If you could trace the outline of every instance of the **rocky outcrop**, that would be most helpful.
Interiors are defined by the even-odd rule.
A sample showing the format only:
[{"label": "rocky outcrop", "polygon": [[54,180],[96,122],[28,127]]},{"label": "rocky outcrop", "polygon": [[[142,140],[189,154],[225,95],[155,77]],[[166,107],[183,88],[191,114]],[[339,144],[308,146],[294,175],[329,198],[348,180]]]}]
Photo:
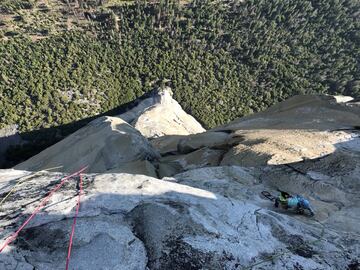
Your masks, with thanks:
[{"label": "rocky outcrop", "polygon": [[342,129],[352,129],[359,126],[360,105],[356,102],[352,102],[352,97],[342,97],[322,95],[299,95],[290,98],[271,107],[265,111],[235,120],[226,125],[215,128],[214,130],[231,131],[241,130],[268,129],[290,129],[313,130],[324,131]]},{"label": "rocky outcrop", "polygon": [[321,157],[333,153],[336,149],[336,145],[346,141],[352,140],[352,136],[357,136],[357,130],[360,126],[360,107],[353,103],[349,102],[350,98],[343,97],[321,96],[297,96],[278,104],[261,113],[241,119],[236,120],[229,124],[215,129],[215,131],[229,132],[234,138],[238,140],[238,144],[229,150],[225,156],[221,164],[226,165],[254,166],[272,164],[284,164]]},{"label": "rocky outcrop", "polygon": [[[186,136],[182,131],[187,126],[192,126],[192,120],[187,121],[188,116],[172,98],[170,89],[166,89],[147,99],[130,111],[119,116],[128,121],[148,137],[157,137],[150,139],[150,144],[134,129],[117,117],[107,118],[114,123],[118,122],[131,131],[127,136],[111,128],[107,130],[107,125],[101,126],[95,131],[89,128],[91,124],[68,138],[26,162],[15,167],[19,169],[35,170],[58,166],[64,166],[63,171],[69,171],[83,164],[88,164],[95,168],[91,172],[118,172],[137,173],[160,177],[169,176],[191,169],[202,167],[222,165],[257,166],[287,164],[322,157],[335,152],[340,143],[352,140],[360,126],[360,109],[356,102],[349,101],[348,97],[314,96],[297,96],[276,105],[261,113],[241,119],[236,120],[227,125],[205,132],[201,129],[189,131]],[[165,113],[165,109],[180,115],[183,123],[188,124],[178,126],[176,122],[167,122],[174,114]],[[70,147],[68,141],[81,142],[79,147]],[[96,145],[83,153],[75,149],[85,149],[86,145]],[[170,135],[163,127],[171,128],[176,135]],[[127,141],[130,137],[137,138],[137,143]],[[88,140],[83,139],[92,133]],[[152,131],[156,131],[153,135],[149,135]],[[110,135],[110,139],[103,140]],[[162,111],[158,114],[151,113]],[[150,120],[145,121],[148,116]],[[161,157],[155,151],[159,153]]]},{"label": "rocky outcrop", "polygon": [[149,143],[145,137],[158,137],[163,135],[176,134],[186,135],[205,131],[197,121],[192,116],[188,115],[172,97],[171,89],[166,88],[155,93],[148,98],[141,100],[138,105],[134,107],[130,110],[116,117],[104,117],[98,118],[65,139],[15,167],[17,169],[24,169],[33,171],[62,166],[58,171],[67,172],[75,170],[81,166],[87,166],[91,167],[90,172],[123,172],[144,174],[156,177],[157,173],[152,161],[160,157],[158,153]]},{"label": "rocky outcrop", "polygon": [[181,172],[191,169],[204,167],[211,166],[217,166],[220,162],[225,151],[220,150],[212,149],[205,147],[200,149],[184,155],[171,155],[163,157],[159,160],[159,176],[161,177],[170,176],[175,174]]},{"label": "rocky outcrop", "polygon": [[263,112],[239,119],[228,124],[203,133],[185,136],[165,136],[152,140],[152,145],[159,150],[162,155],[172,155],[171,159],[175,161],[177,154],[181,160],[184,154],[188,154],[193,151],[197,151],[205,147],[209,149],[217,150],[221,149],[225,152],[218,165],[260,166],[285,164],[322,157],[334,153],[337,149],[337,145],[350,140],[357,136],[360,125],[360,107],[348,97],[316,96],[297,96],[278,104]]},{"label": "rocky outcrop", "polygon": [[216,149],[226,149],[228,146],[230,142],[229,142],[231,138],[228,133],[220,132],[205,132],[207,133],[202,133],[188,136],[179,141],[177,148],[178,151],[183,154],[189,153],[198,149],[205,147]]},{"label": "rocky outcrop", "polygon": [[[58,143],[50,147],[39,154],[20,164],[15,167],[16,169],[34,171],[62,166],[56,170],[66,172],[77,171],[80,167],[89,166],[89,172],[103,172],[111,170],[113,172],[128,172],[129,163],[155,159],[159,157],[158,153],[154,150],[147,140],[139,132],[127,123],[119,118],[113,117],[102,117],[93,121],[83,128],[74,133]],[[151,168],[148,165],[149,171],[144,171],[145,174],[154,175]]]},{"label": "rocky outcrop", "polygon": [[232,136],[240,138],[239,143],[228,150],[221,163],[223,165],[258,166],[284,164],[296,162],[308,159],[312,159],[324,156],[335,152],[337,144],[351,140],[353,135],[351,133],[343,131],[332,131],[300,130],[278,130],[274,129],[264,130],[261,129],[257,130],[239,130],[234,132]]},{"label": "rocky outcrop", "polygon": [[151,139],[150,142],[154,148],[158,150],[161,155],[174,154],[178,153],[178,147],[179,141],[183,139],[189,137],[186,135],[166,135],[160,137]]},{"label": "rocky outcrop", "polygon": [[[277,269],[355,269],[359,267],[360,245],[360,181],[360,121],[359,104],[345,97],[311,96],[298,96],[277,105],[262,113],[238,120],[213,130],[192,134],[166,135],[148,140],[133,127],[119,118],[101,118],[12,170],[0,170],[0,198],[2,202],[0,220],[0,247],[11,233],[18,228],[46,195],[56,186],[63,174],[46,172],[39,169],[62,165],[70,171],[79,169],[82,165],[90,165],[84,177],[84,193],[76,227],[70,269]],[[0,255],[0,269],[63,269],[78,192],[77,178],[69,181],[54,195],[41,213],[37,215]],[[293,211],[274,207],[273,203],[261,194],[265,190],[276,196],[280,190],[307,197],[315,211],[313,218]],[[162,125],[147,124],[144,117],[150,108],[139,114],[128,114],[128,121],[135,125],[142,122],[143,133],[150,137],[166,134]],[[176,124],[170,130],[178,130]]]},{"label": "rocky outcrop", "polygon": [[[334,203],[341,203],[341,209],[334,207],[326,218],[316,207],[316,215],[313,219],[276,208],[259,193],[264,189],[273,193],[282,176],[287,176],[290,182],[298,180],[298,174],[287,168],[248,169],[235,166],[196,169],[162,180],[142,175],[116,174],[85,175],[84,180],[85,191],[76,228],[71,260],[71,269],[184,269],[244,269],[258,264],[264,269],[319,269],[345,269],[358,259],[359,239],[357,226],[359,219],[356,213],[351,214],[359,204],[359,195],[337,196],[331,203],[325,193],[334,191],[337,187],[330,187],[325,191],[316,188],[312,190],[312,204],[317,200],[327,207]],[[45,269],[63,269],[76,199],[76,179],[69,181],[51,200],[45,209],[27,226],[13,243],[0,254],[0,269]],[[2,206],[1,226],[4,230],[0,232],[2,240],[18,227],[37,205],[41,198],[58,183],[59,174],[43,172],[28,178],[19,188],[16,197],[10,197]],[[6,177],[0,180],[0,188],[4,194],[11,186],[11,172],[5,171]],[[15,171],[13,177],[21,177],[21,173]],[[310,184],[311,180],[303,178],[304,182]],[[348,224],[344,229],[339,222]]]},{"label": "rocky outcrop", "polygon": [[131,124],[142,133],[142,135],[148,138],[155,138],[166,135],[186,135],[203,132],[206,130],[194,118],[183,110],[177,101],[172,98],[172,92],[170,88],[166,88],[159,91],[155,97],[152,97],[143,101],[136,107],[130,111],[118,116]]}]

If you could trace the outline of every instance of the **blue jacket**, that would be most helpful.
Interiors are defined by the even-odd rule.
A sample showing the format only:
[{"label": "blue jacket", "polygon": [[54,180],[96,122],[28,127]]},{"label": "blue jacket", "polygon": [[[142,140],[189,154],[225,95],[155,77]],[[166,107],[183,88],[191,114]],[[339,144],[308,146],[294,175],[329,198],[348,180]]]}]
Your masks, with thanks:
[{"label": "blue jacket", "polygon": [[297,195],[296,197],[292,197],[287,199],[287,203],[288,207],[292,208],[297,207],[300,200],[299,199]]},{"label": "blue jacket", "polygon": [[308,200],[303,197],[299,195],[294,196],[296,197],[292,197],[287,200],[288,207],[292,208],[296,207],[300,207],[312,211],[312,209]]}]

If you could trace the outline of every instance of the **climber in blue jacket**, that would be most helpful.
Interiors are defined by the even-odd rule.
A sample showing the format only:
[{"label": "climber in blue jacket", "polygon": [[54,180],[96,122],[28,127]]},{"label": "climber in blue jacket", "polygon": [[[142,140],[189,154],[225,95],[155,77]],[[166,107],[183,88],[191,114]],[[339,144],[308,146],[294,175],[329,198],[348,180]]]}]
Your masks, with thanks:
[{"label": "climber in blue jacket", "polygon": [[286,192],[282,191],[281,192],[279,196],[279,197],[275,199],[275,207],[278,207],[280,203],[285,209],[291,208],[295,208],[299,213],[303,213],[305,211],[303,210],[308,210],[313,217],[314,213],[314,212],[310,205],[309,201],[303,197],[299,195],[297,195],[293,196]]}]

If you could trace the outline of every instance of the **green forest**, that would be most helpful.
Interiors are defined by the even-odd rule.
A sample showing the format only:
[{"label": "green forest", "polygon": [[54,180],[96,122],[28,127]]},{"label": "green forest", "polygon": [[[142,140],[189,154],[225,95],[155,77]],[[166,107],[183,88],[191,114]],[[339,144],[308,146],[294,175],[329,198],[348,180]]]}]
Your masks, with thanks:
[{"label": "green forest", "polygon": [[[356,0],[278,0],[214,1],[196,0],[185,3],[179,1],[162,0],[158,1],[138,1],[111,5],[106,8],[99,8],[84,29],[45,32],[46,37],[35,41],[21,31],[15,34],[1,33],[5,38],[0,41],[0,128],[12,124],[18,124],[21,132],[63,125],[111,110],[165,84],[173,89],[175,99],[207,128],[228,122],[236,118],[262,110],[293,95],[322,93],[349,95],[360,99],[360,2]],[[13,9],[31,9],[34,1],[21,0]],[[12,9],[4,6],[1,10],[5,13]]]}]

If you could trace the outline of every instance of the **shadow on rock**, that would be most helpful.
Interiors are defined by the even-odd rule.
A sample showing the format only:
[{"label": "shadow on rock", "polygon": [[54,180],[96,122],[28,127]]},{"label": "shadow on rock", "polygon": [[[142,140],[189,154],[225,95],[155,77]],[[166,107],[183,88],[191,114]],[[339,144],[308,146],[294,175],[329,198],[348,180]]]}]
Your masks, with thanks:
[{"label": "shadow on rock", "polygon": [[[113,174],[89,175],[84,178],[85,193],[83,197],[74,238],[70,269],[150,269],[239,269],[261,261],[261,254],[275,254],[287,251],[285,267],[283,260],[275,260],[273,265],[267,261],[262,265],[266,269],[287,269],[297,263],[308,269],[328,269],[324,266],[327,261],[340,268],[350,263],[354,256],[336,245],[331,239],[318,245],[312,245],[308,242],[316,240],[321,228],[313,224],[305,224],[298,220],[281,215],[272,215],[270,211],[259,207],[256,201],[245,201],[235,198],[230,199],[210,191],[139,175]],[[19,235],[16,241],[0,255],[0,269],[63,269],[67,252],[73,213],[77,197],[76,182],[67,183],[44,210]],[[18,200],[10,200],[2,206],[7,218],[0,221],[4,229],[0,234],[3,239],[21,225],[29,214],[15,218],[25,209],[33,209],[44,195],[43,189],[50,189],[54,184],[47,175],[27,182],[19,194]],[[330,256],[335,249],[341,258]],[[337,235],[335,240],[338,244],[343,236]],[[25,194],[35,200],[27,201]],[[357,244],[353,243],[352,249],[356,249]]]}]

